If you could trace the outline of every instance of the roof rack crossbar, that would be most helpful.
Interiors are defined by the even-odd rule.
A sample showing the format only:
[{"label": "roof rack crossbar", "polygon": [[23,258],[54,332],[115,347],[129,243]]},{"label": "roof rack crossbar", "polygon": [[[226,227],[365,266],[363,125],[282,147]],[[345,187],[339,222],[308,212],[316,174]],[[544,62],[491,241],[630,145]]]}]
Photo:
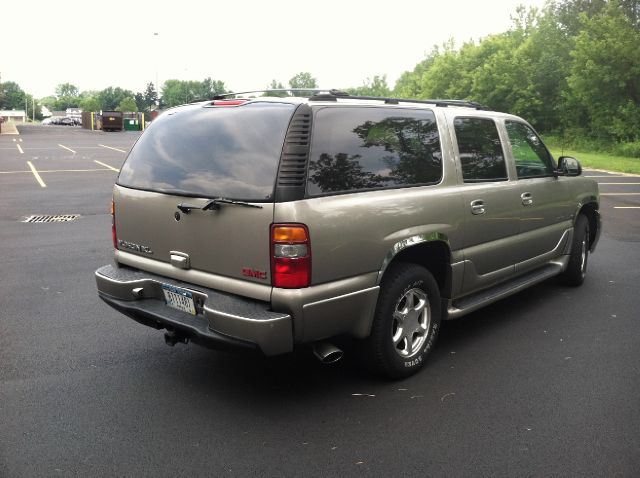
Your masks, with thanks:
[{"label": "roof rack crossbar", "polygon": [[[439,99],[408,99],[387,97],[369,96],[363,96],[341,95],[335,98],[344,97],[353,100],[359,100],[382,101],[388,104],[398,104],[401,102],[406,103],[429,104],[443,107],[454,106],[473,108],[479,110],[489,110],[489,108],[479,103],[471,101],[463,100]],[[311,97],[310,100],[325,100],[329,99],[326,94],[321,96]]]},{"label": "roof rack crossbar", "polygon": [[211,100],[221,100],[233,96],[244,95],[256,93],[296,93],[301,92],[318,94],[318,93],[337,96],[346,96],[349,94],[333,89],[304,88],[281,88],[277,89],[267,89],[238,92],[231,92],[218,94],[211,98]]}]

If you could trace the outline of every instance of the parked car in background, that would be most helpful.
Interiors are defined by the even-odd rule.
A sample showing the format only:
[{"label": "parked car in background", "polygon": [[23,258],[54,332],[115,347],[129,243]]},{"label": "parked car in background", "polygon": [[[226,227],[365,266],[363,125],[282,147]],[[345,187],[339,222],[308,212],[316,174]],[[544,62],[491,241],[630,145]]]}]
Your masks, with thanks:
[{"label": "parked car in background", "polygon": [[72,126],[76,126],[81,125],[81,120],[77,118],[58,116],[54,116],[43,119],[41,123],[43,125],[55,125]]}]

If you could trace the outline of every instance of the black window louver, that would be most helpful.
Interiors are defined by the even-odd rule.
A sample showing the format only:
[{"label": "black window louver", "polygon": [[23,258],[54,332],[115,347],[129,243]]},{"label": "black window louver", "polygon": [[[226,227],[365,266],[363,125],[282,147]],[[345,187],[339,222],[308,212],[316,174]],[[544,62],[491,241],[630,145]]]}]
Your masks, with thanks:
[{"label": "black window louver", "polygon": [[309,157],[312,111],[308,105],[302,104],[297,109],[293,116],[286,134],[278,174],[276,192],[276,201],[290,201],[304,198],[306,173]]}]

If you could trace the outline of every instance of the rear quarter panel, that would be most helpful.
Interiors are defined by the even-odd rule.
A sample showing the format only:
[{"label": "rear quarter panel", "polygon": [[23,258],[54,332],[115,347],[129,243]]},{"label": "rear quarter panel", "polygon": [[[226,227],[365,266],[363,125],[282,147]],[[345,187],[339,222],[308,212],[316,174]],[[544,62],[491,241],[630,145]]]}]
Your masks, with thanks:
[{"label": "rear quarter panel", "polygon": [[438,233],[448,238],[451,251],[460,248],[462,199],[456,187],[438,185],[379,191],[374,191],[314,198],[296,202],[276,204],[274,218],[275,222],[298,222],[306,224],[309,228],[312,252],[312,284],[319,284],[376,271],[382,268],[385,257],[395,244],[409,237]]}]

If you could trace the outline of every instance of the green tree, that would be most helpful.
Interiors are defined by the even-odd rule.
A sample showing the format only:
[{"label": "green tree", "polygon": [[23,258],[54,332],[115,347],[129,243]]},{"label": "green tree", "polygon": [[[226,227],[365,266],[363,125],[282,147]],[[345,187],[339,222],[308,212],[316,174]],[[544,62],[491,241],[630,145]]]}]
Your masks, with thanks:
[{"label": "green tree", "polygon": [[616,140],[635,141],[640,140],[640,32],[619,7],[618,2],[610,2],[606,9],[601,13],[590,18],[584,13],[581,17],[585,28],[577,35],[572,53],[573,62],[568,80],[569,88],[569,100],[575,109],[587,112],[590,134],[603,139],[610,137]]},{"label": "green tree", "polygon": [[136,93],[134,97],[138,110],[138,111],[149,112],[156,107],[158,101],[158,97],[157,92],[153,83],[148,83],[144,92],[140,93]]},{"label": "green tree", "polygon": [[485,37],[477,43],[467,42],[457,49],[451,41],[433,49],[413,70],[403,73],[395,85],[393,93],[397,97],[432,98],[450,98],[474,100],[495,109],[520,115],[526,118],[543,133],[558,133],[570,129],[572,137],[588,136],[604,145],[613,141],[640,141],[640,0],[553,0],[541,11],[519,7],[512,18],[513,24],[507,31]]},{"label": "green tree", "polygon": [[417,98],[419,95],[421,87],[421,79],[423,74],[430,69],[434,61],[433,51],[432,53],[426,56],[425,59],[417,64],[413,71],[408,71],[401,74],[394,87],[393,94],[395,97],[402,98]]},{"label": "green tree", "polygon": [[129,97],[133,98],[135,95],[132,91],[120,88],[120,87],[109,87],[99,92],[98,97],[100,101],[102,111],[113,111],[119,106],[123,99]]},{"label": "green tree", "polygon": [[73,108],[78,106],[80,100],[78,87],[70,83],[64,83],[58,85],[55,90],[56,99],[56,103],[55,107],[59,110],[64,110],[68,108]]},{"label": "green tree", "polygon": [[219,95],[227,92],[224,82],[217,80],[212,80],[209,76],[201,82],[200,89],[200,94],[201,98],[206,99],[210,99],[217,95]]},{"label": "green tree", "polygon": [[352,95],[363,96],[391,97],[392,93],[387,83],[386,75],[379,76],[377,75],[370,79],[368,77],[361,87],[353,88],[348,88],[347,92]]},{"label": "green tree", "polygon": [[[440,47],[434,47],[431,53],[431,61],[429,67],[422,72],[420,77],[415,81],[418,87],[417,98],[466,98],[470,92],[462,86],[465,74],[474,70],[473,64],[469,64],[473,58],[468,57],[466,66],[462,61],[462,54],[467,50],[455,51],[453,42],[451,40]],[[465,45],[466,49],[473,48],[473,52],[477,51],[474,44]],[[459,92],[462,88],[465,92]]]},{"label": "green tree", "polygon": [[0,109],[15,109],[24,110],[25,106],[25,93],[17,83],[11,81],[0,83]]},{"label": "green tree", "polygon": [[[310,72],[300,72],[292,77],[289,81],[289,87],[293,89],[317,89],[317,80],[311,76]],[[295,94],[298,96],[311,96],[313,92],[300,92]]]},{"label": "green tree", "polygon": [[51,95],[52,96],[47,96],[40,99],[39,102],[41,105],[45,106],[50,110],[54,110],[56,106],[56,100],[55,96]]},{"label": "green tree", "polygon": [[548,10],[556,20],[559,27],[570,37],[578,35],[583,28],[583,16],[590,18],[600,14],[606,7],[608,0],[555,0],[549,3]]},{"label": "green tree", "polygon": [[173,79],[166,80],[162,88],[162,101],[164,106],[169,107],[185,104],[190,102],[207,100],[218,94],[225,93],[226,88],[223,82],[213,80],[209,77],[202,81],[185,81]]},{"label": "green tree", "polygon": [[[271,80],[271,84],[267,86],[267,90],[282,90],[284,89],[284,85],[278,81],[274,80]],[[289,94],[285,91],[276,91],[272,92],[266,92],[261,96],[273,96],[282,97],[289,96]]]},{"label": "green tree", "polygon": [[187,82],[174,79],[165,80],[162,90],[162,102],[165,107],[171,107],[187,103],[189,100],[189,94]]},{"label": "green tree", "polygon": [[99,98],[96,96],[85,96],[79,101],[79,106],[83,111],[94,112],[98,112],[101,108]]},{"label": "green tree", "polygon": [[116,109],[116,111],[127,112],[137,112],[138,110],[135,99],[133,97],[129,96],[130,97],[123,98]]},{"label": "green tree", "polygon": [[515,54],[517,64],[525,70],[527,81],[526,87],[522,92],[514,105],[514,112],[528,118],[535,127],[543,131],[555,131],[561,128],[565,111],[565,96],[571,61],[570,53],[573,46],[573,39],[567,36],[556,21],[552,13],[547,10],[537,18],[537,26],[530,33]]}]

